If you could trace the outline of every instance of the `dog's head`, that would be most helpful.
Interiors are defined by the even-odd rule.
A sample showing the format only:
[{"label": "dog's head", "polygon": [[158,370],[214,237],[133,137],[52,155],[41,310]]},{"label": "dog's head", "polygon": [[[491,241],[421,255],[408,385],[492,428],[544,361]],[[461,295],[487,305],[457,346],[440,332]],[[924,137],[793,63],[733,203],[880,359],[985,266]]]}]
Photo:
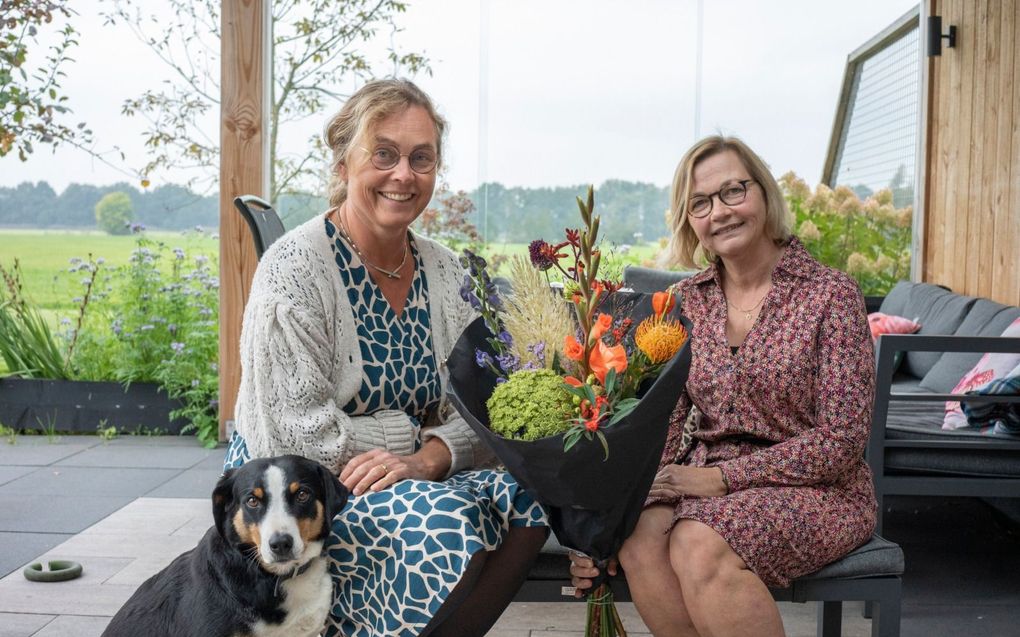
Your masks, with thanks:
[{"label": "dog's head", "polygon": [[286,574],[321,554],[333,517],[341,511],[348,498],[348,491],[331,472],[319,463],[297,456],[289,455],[249,461],[240,468],[226,471],[215,488],[212,496],[214,520],[217,530],[227,543],[243,552],[254,551],[263,569],[276,574]]}]

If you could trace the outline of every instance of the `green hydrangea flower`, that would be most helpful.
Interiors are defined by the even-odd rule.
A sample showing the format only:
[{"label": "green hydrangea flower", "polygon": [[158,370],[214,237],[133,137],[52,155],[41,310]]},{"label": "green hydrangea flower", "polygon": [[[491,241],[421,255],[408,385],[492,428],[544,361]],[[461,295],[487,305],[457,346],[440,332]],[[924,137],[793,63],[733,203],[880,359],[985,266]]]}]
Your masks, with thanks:
[{"label": "green hydrangea flower", "polygon": [[530,441],[562,433],[572,425],[568,420],[572,415],[574,407],[571,394],[565,389],[562,377],[549,369],[515,371],[505,383],[498,385],[486,404],[488,409],[491,430],[505,438]]}]

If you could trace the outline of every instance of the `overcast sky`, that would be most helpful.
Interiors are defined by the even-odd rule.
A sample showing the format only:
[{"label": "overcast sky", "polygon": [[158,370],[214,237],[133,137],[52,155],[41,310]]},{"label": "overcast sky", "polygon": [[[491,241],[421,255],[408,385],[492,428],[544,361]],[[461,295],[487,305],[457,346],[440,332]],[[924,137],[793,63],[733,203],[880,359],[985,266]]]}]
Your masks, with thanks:
[{"label": "overcast sky", "polygon": [[[680,155],[700,136],[719,131],[740,136],[763,156],[777,175],[792,169],[813,184],[820,178],[847,55],[917,4],[906,0],[704,0],[700,128],[696,131],[697,0],[409,0],[410,10],[400,20],[405,30],[394,38],[400,48],[424,51],[432,61],[433,76],[416,77],[451,123],[447,149],[448,179],[455,188],[471,189],[482,179],[511,185],[542,186],[599,183],[611,177],[667,185]],[[123,101],[159,84],[168,75],[160,63],[124,26],[103,26],[99,0],[80,0],[71,5],[81,14],[73,21],[82,36],[63,86],[78,119],[88,121],[103,149],[119,146],[127,155],[126,167],[142,166],[141,122],[119,115]],[[12,155],[0,159],[0,186],[47,179],[59,192],[70,182],[105,184],[130,178],[68,147],[54,153],[42,148],[25,164]],[[307,135],[318,130],[330,113],[323,112],[286,132],[290,151],[298,151]],[[153,186],[179,179],[179,175],[154,175]],[[488,124],[480,135],[480,119]]]}]

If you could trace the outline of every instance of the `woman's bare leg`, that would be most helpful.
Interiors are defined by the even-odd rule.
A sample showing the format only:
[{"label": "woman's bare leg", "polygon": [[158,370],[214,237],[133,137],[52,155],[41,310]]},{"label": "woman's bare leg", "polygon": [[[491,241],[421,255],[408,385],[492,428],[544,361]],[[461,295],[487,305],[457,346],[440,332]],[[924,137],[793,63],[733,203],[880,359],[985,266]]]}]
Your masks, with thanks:
[{"label": "woman's bare leg", "polygon": [[750,570],[744,562],[714,529],[696,520],[680,520],[669,535],[669,560],[684,592],[688,612],[699,633],[705,637],[783,637],[785,633],[781,617],[769,590],[758,576]]},{"label": "woman's bare leg", "polygon": [[620,550],[619,559],[624,571],[634,604],[643,621],[656,637],[699,637],[698,633],[686,607],[684,594],[680,580],[671,565],[669,548],[670,535],[666,533],[673,517],[673,508],[668,506],[652,506],[643,512],[634,531]]}]

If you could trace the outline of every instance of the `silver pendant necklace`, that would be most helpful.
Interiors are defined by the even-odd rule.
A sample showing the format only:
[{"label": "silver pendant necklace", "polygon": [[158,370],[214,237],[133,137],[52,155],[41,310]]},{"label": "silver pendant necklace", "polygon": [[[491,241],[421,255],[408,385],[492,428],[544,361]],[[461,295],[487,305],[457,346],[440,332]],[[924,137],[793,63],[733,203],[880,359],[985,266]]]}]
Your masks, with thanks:
[{"label": "silver pendant necklace", "polygon": [[392,271],[374,264],[367,260],[362,252],[352,238],[350,233],[346,226],[344,218],[341,215],[338,207],[335,211],[338,222],[338,227],[342,236],[358,256],[364,265],[368,266],[381,273],[390,279],[401,279],[400,272],[406,264],[409,250],[406,237],[404,243],[404,249],[402,259],[399,265]]}]

